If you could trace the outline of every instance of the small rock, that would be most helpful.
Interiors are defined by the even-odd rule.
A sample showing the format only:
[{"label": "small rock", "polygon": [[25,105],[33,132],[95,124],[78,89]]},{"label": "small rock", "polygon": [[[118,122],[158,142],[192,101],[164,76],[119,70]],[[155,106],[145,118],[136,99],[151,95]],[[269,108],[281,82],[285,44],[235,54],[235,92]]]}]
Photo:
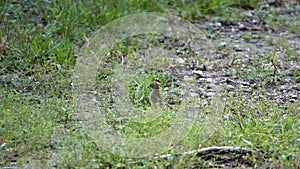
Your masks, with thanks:
[{"label": "small rock", "polygon": [[243,49],[237,44],[233,46],[235,51],[243,51]]},{"label": "small rock", "polygon": [[205,78],[199,77],[201,78],[197,79],[197,83],[204,83],[205,82]]},{"label": "small rock", "polygon": [[207,91],[208,92],[212,92],[215,91],[211,88],[207,88],[206,92]]},{"label": "small rock", "polygon": [[187,81],[191,81],[195,79],[194,78],[189,76],[184,76],[184,78],[183,79]]},{"label": "small rock", "polygon": [[248,82],[240,81],[238,82],[244,86],[250,86],[250,83]]},{"label": "small rock", "polygon": [[218,87],[214,84],[209,84],[207,87],[210,89],[216,89]]},{"label": "small rock", "polygon": [[257,24],[258,22],[258,20],[253,19],[252,22],[253,24]]},{"label": "small rock", "polygon": [[200,92],[202,93],[206,91],[204,88],[199,88]]},{"label": "small rock", "polygon": [[190,93],[191,97],[195,97],[200,95],[196,93]]},{"label": "small rock", "polygon": [[227,43],[226,42],[222,42],[221,41],[220,46],[225,47],[227,46]]},{"label": "small rock", "polygon": [[176,62],[182,64],[186,62],[181,58],[176,58]]},{"label": "small rock", "polygon": [[245,29],[245,25],[241,23],[239,23],[239,29]]},{"label": "small rock", "polygon": [[236,87],[232,85],[227,85],[227,89],[234,89]]},{"label": "small rock", "polygon": [[214,95],[214,93],[212,92],[208,92],[207,91],[206,96],[210,97]]},{"label": "small rock", "polygon": [[291,99],[298,99],[298,96],[296,95],[291,95]]},{"label": "small rock", "polygon": [[211,78],[206,78],[205,81],[211,83],[213,79]]},{"label": "small rock", "polygon": [[196,74],[201,76],[202,78],[203,76],[203,71],[199,70],[195,70],[197,71],[193,71],[193,74]]},{"label": "small rock", "polygon": [[286,87],[287,86],[282,85],[281,87],[280,85],[280,91],[285,91]]},{"label": "small rock", "polygon": [[252,11],[246,11],[244,14],[248,17],[253,17],[253,15]]},{"label": "small rock", "polygon": [[219,22],[216,22],[215,25],[217,27],[219,27],[223,25]]}]

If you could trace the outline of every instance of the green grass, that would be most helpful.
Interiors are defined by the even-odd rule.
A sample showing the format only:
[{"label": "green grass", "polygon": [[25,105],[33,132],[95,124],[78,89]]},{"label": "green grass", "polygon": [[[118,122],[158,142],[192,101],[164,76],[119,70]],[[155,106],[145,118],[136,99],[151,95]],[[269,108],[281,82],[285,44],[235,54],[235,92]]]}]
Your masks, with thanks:
[{"label": "green grass", "polygon": [[[227,1],[215,0],[177,1],[173,0],[163,1],[124,1],[118,0],[108,1],[50,1],[32,2],[28,1],[20,2],[11,0],[0,2],[0,126],[0,167],[21,167],[26,165],[39,166],[50,166],[55,164],[48,159],[56,159],[56,168],[92,168],[122,165],[138,168],[137,164],[130,165],[128,158],[119,156],[103,150],[82,127],[80,120],[75,114],[71,88],[72,73],[80,48],[85,42],[85,37],[90,37],[97,30],[106,24],[123,16],[145,11],[170,12],[192,20],[211,14],[221,18],[226,22],[240,17],[235,14],[243,8],[255,8],[258,1],[254,0],[243,0]],[[223,146],[227,145],[244,147],[265,153],[264,160],[254,155],[248,158],[258,165],[264,165],[268,168],[282,166],[286,168],[298,168],[299,155],[299,114],[297,109],[300,105],[299,101],[292,103],[287,103],[280,107],[273,101],[266,98],[263,87],[266,83],[275,82],[289,73],[279,68],[277,70],[261,67],[261,62],[279,64],[272,59],[277,56],[271,55],[257,57],[247,72],[243,69],[236,68],[231,74],[241,76],[244,80],[258,82],[262,87],[259,99],[252,98],[246,103],[239,97],[234,97],[229,93],[224,107],[212,109],[213,105],[204,106],[200,109],[203,114],[210,114],[208,121],[194,124],[191,131],[185,136],[185,140],[176,147],[167,152],[172,153],[216,145]],[[149,84],[154,80],[158,80],[162,88],[169,85],[170,89],[162,93],[169,101],[178,98],[180,88],[173,85],[175,80],[162,70],[149,69],[137,73],[127,86],[127,90],[131,103],[142,111],[148,110],[150,106],[148,96],[150,91]],[[109,109],[111,77],[119,68],[121,61],[121,55],[125,52],[133,61],[141,56],[134,51],[139,47],[137,38],[128,38],[117,44],[111,51],[115,51],[115,55],[110,54],[105,66],[99,67],[97,78],[98,101],[108,112],[114,109]],[[142,137],[147,138],[161,132],[171,123],[174,118],[173,110],[168,110],[155,121],[146,124],[129,121],[120,124],[117,117],[111,115],[107,120],[114,124],[117,130],[129,136],[137,138]],[[204,167],[209,165],[210,160],[202,159],[192,156],[177,160],[170,158],[166,160],[135,159],[147,168],[155,165],[163,169],[167,164],[171,164],[177,168],[187,167],[195,160]],[[270,39],[268,43],[274,43],[279,47],[286,49],[289,56],[284,62],[297,60],[295,48],[287,45],[283,36],[282,39]],[[270,23],[275,22],[275,18],[268,19],[274,11],[267,13],[261,12],[259,19],[260,23],[267,19]],[[299,72],[291,71],[295,80],[299,82]],[[295,24],[289,31],[295,33]],[[246,33],[243,38],[250,39]]]}]

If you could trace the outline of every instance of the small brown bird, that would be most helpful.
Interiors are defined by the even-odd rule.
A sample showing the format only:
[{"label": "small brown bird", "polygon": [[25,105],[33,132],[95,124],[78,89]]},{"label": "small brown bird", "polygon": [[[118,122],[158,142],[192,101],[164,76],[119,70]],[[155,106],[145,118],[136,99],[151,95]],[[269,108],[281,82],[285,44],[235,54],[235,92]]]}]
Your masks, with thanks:
[{"label": "small brown bird", "polygon": [[151,107],[156,107],[159,102],[160,106],[162,106],[162,98],[160,94],[159,87],[159,83],[157,82],[152,82],[150,85],[151,88],[153,89],[149,96],[150,101],[151,105]]}]

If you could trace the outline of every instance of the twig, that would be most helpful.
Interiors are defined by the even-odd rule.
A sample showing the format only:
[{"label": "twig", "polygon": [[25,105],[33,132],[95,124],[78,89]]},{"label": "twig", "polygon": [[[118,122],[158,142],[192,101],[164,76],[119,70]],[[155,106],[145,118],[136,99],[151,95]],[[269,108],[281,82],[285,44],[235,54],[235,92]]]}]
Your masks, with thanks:
[{"label": "twig", "polygon": [[237,147],[229,146],[224,146],[220,147],[214,147],[200,148],[202,149],[188,151],[181,154],[180,153],[170,154],[166,154],[152,157],[148,157],[136,159],[130,159],[128,160],[129,162],[123,164],[119,164],[118,167],[124,167],[130,165],[144,165],[142,164],[143,162],[141,161],[150,160],[148,161],[160,160],[166,160],[169,158],[174,157],[174,159],[179,158],[183,158],[189,156],[195,155],[198,157],[205,157],[209,155],[221,155],[229,153],[233,153],[243,155],[252,154],[256,153],[254,151],[246,148]]}]

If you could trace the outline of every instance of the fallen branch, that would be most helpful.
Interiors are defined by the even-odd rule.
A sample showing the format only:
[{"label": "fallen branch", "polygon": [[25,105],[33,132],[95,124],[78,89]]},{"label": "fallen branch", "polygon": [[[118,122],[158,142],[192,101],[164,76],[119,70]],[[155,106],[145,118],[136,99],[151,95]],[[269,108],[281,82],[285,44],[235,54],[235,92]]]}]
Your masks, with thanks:
[{"label": "fallen branch", "polygon": [[226,158],[228,159],[224,161],[232,161],[229,159],[234,159],[233,161],[237,158],[241,158],[249,154],[251,155],[257,153],[252,150],[245,148],[229,146],[224,146],[222,147],[212,147],[202,148],[197,150],[193,150],[182,153],[167,154],[154,156],[154,157],[143,158],[135,159],[130,159],[124,164],[118,164],[118,167],[125,167],[129,165],[143,165],[143,161],[153,161],[157,160],[161,161],[166,160],[170,158],[176,159],[177,158],[182,158],[190,156],[196,156],[200,158],[205,157],[211,156],[215,156],[229,154],[234,154],[239,156],[233,156],[230,158]]},{"label": "fallen branch", "polygon": [[[193,155],[196,153],[198,154],[195,154],[199,157],[208,155],[217,154],[234,153],[245,154],[243,155],[249,154],[253,154],[253,151],[249,149],[237,147],[228,146],[225,146],[221,147],[212,147],[202,148],[197,150],[193,150],[191,151],[185,152],[181,155],[182,154],[175,154],[175,156],[182,156]],[[166,158],[174,156],[173,154],[165,154],[167,155],[163,155],[156,157],[154,157],[154,159],[158,159],[158,158],[162,159],[166,159]]]}]

